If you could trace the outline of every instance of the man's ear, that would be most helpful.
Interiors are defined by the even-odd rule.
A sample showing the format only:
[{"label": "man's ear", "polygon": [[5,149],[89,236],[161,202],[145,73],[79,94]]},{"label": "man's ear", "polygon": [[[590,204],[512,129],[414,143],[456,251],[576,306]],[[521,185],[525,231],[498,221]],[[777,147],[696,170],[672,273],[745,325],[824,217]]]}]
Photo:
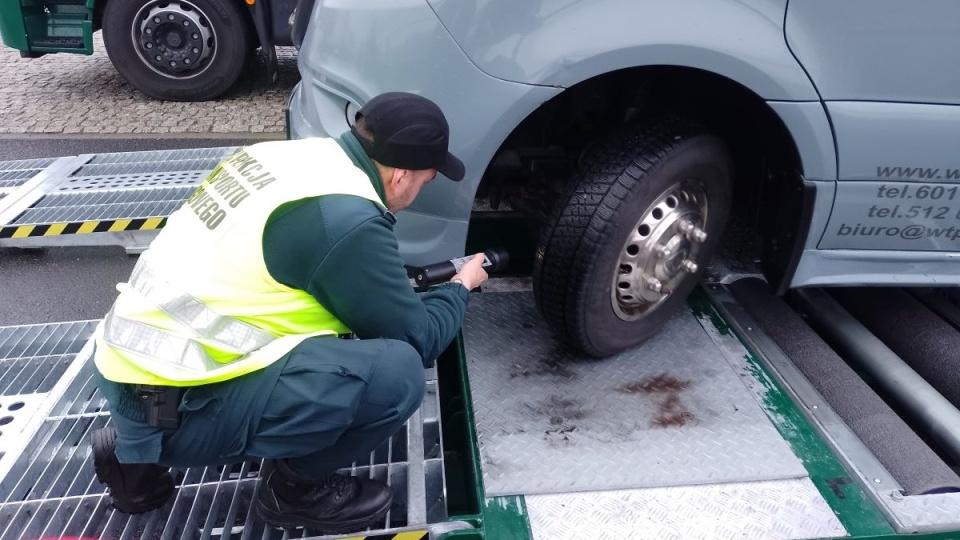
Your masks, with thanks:
[{"label": "man's ear", "polygon": [[403,182],[407,180],[408,171],[404,169],[394,168],[391,180],[394,186],[399,186]]}]

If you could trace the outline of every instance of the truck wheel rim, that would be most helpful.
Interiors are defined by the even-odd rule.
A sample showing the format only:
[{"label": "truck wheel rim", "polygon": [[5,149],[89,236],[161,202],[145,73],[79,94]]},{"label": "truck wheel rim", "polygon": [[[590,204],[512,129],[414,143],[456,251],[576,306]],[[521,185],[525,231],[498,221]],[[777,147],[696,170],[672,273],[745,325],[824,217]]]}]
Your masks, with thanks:
[{"label": "truck wheel rim", "polygon": [[198,75],[208,68],[216,55],[216,33],[205,14],[194,5],[185,1],[173,2],[161,1],[147,3],[137,12],[132,30],[132,37],[134,45],[145,64],[158,74],[174,79],[190,78]]},{"label": "truck wheel rim", "polygon": [[675,184],[661,194],[643,213],[623,245],[614,272],[611,298],[613,308],[620,319],[627,321],[637,320],[652,312],[674,292],[685,279],[693,279],[703,261],[697,259],[708,233],[705,229],[709,201],[705,190],[700,182],[691,179]]}]

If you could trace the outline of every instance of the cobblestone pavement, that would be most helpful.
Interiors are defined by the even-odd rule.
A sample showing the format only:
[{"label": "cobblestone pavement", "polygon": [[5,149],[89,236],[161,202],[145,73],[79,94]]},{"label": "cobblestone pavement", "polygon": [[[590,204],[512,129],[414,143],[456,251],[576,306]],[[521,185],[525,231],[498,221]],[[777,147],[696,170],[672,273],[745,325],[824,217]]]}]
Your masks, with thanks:
[{"label": "cobblestone pavement", "polygon": [[163,102],[144,95],[121,78],[108,58],[99,31],[94,36],[94,52],[92,56],[65,53],[53,54],[34,59],[20,58],[19,51],[0,45],[0,134],[166,134],[189,133],[218,134],[284,133],[283,109],[293,87],[299,79],[296,63],[296,49],[289,47],[279,49],[279,77],[277,83],[269,83],[262,56],[248,65],[237,84],[218,100],[198,103]]}]

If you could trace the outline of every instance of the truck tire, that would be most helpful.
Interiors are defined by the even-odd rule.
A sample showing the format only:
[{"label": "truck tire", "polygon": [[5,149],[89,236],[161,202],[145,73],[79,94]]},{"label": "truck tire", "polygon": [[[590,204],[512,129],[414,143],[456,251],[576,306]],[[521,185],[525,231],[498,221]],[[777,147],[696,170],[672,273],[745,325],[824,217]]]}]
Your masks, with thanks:
[{"label": "truck tire", "polygon": [[204,101],[218,97],[234,84],[240,74],[251,47],[251,31],[239,0],[109,0],[104,11],[103,38],[107,54],[122,77],[139,90],[157,99],[173,101]]},{"label": "truck tire", "polygon": [[584,156],[541,234],[534,264],[534,290],[538,308],[553,330],[581,351],[599,357],[611,355],[644,341],[658,331],[685,301],[715,251],[728,216],[732,198],[732,163],[724,142],[694,124],[671,118],[630,126],[598,143]]}]

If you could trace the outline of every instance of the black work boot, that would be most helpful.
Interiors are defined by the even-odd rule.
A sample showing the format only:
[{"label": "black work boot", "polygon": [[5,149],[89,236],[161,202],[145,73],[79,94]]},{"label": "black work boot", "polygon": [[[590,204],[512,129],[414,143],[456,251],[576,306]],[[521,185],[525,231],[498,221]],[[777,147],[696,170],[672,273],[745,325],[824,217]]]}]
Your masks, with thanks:
[{"label": "black work boot", "polygon": [[260,479],[256,502],[256,508],[262,520],[273,527],[294,528],[305,527],[327,533],[344,533],[362,531],[382,519],[390,508],[392,497],[388,486],[376,480],[334,474],[320,480],[305,479],[291,470],[284,460],[266,461],[260,473]]},{"label": "black work boot", "polygon": [[92,435],[94,463],[96,475],[99,481],[107,485],[114,508],[129,514],[138,514],[159,508],[169,499],[174,490],[174,481],[167,468],[156,464],[123,464],[118,461],[115,452],[116,431],[112,426],[95,431]]}]

